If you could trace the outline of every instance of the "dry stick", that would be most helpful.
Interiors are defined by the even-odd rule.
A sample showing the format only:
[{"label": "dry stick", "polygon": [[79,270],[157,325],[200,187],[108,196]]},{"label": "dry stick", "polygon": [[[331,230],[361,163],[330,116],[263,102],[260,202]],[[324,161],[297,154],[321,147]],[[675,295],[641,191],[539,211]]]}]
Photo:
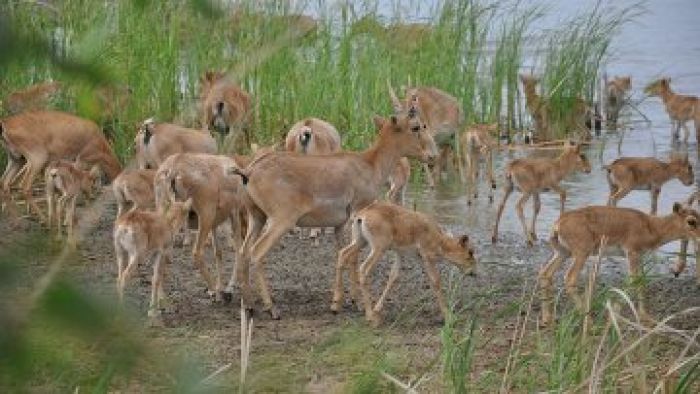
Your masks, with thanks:
[{"label": "dry stick", "polygon": [[417,392],[410,384],[406,384],[402,382],[396,378],[383,371],[379,373],[386,379],[402,389],[407,393],[410,394],[417,394]]},{"label": "dry stick", "polygon": [[[516,348],[517,345],[519,347],[522,342],[525,332],[526,325],[531,311],[535,293],[537,290],[537,283],[535,280],[535,284],[533,287],[527,307],[527,311],[523,318],[522,309],[522,303],[518,311],[518,319],[516,322],[516,328],[513,333],[509,354],[501,385],[500,392],[508,392],[506,388],[508,381],[508,374],[513,363],[519,352]],[[523,288],[523,293],[525,292],[526,288]],[[522,325],[520,324],[522,319]]]},{"label": "dry stick", "polygon": [[[700,310],[700,307],[693,307],[671,315],[665,318],[653,328],[648,330],[645,334],[638,338],[620,353],[611,360],[605,363],[601,369],[601,373],[606,369],[624,357],[626,358],[630,352],[636,348],[645,340],[649,337],[659,332],[662,325],[671,320],[681,315],[694,312]],[[611,318],[615,320],[615,325],[619,336],[621,332],[617,324],[616,319],[622,316],[616,316],[609,302],[608,302],[605,308],[608,308]],[[591,378],[589,377],[573,390],[571,392],[577,392],[590,383]],[[617,288],[612,290],[615,291],[620,292]],[[646,328],[640,325],[645,330]]]},{"label": "dry stick", "polygon": [[596,279],[605,249],[608,242],[608,236],[602,236],[597,259],[589,273],[588,284],[585,296],[585,307],[586,313],[584,318],[583,331],[583,340],[587,338],[589,327],[591,323],[591,301]]},{"label": "dry stick", "polygon": [[248,320],[246,308],[244,307],[243,300],[241,300],[241,306],[240,310],[241,318],[241,344],[240,349],[241,365],[240,382],[241,390],[245,385],[246,377],[249,361],[253,322],[252,316],[249,322]]}]

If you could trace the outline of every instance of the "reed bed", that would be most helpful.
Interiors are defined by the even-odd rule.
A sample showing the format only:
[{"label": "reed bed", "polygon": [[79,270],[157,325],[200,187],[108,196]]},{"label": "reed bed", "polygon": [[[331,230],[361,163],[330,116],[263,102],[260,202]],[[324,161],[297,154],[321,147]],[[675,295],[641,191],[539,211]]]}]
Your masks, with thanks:
[{"label": "reed bed", "polygon": [[[591,97],[597,74],[610,50],[609,42],[632,13],[626,9],[613,14],[601,5],[565,24],[555,32],[541,32],[536,24],[546,9],[517,2],[495,2],[468,0],[429,3],[422,20],[401,18],[409,11],[396,4],[388,14],[380,12],[379,1],[320,4],[275,2],[172,1],[168,2],[63,0],[56,2],[9,1],[1,16],[7,22],[2,41],[11,49],[1,61],[0,98],[29,84],[51,79],[65,82],[65,93],[53,105],[106,123],[120,158],[128,158],[137,123],[149,117],[198,126],[197,106],[199,78],[206,69],[227,70],[256,100],[252,131],[257,144],[274,143],[292,122],[309,115],[325,118],[342,130],[345,148],[358,149],[372,139],[371,115],[391,112],[385,83],[388,79],[394,86],[433,85],[460,99],[467,123],[500,121],[508,130],[524,127],[517,76],[527,52],[530,37],[544,35],[548,47],[556,49],[535,53],[541,66],[534,71],[544,74],[544,94],[552,97],[557,113],[564,114],[572,104],[563,97]],[[101,118],[101,108],[95,104],[95,88],[104,85],[129,87],[129,100],[117,108],[107,120]]]}]

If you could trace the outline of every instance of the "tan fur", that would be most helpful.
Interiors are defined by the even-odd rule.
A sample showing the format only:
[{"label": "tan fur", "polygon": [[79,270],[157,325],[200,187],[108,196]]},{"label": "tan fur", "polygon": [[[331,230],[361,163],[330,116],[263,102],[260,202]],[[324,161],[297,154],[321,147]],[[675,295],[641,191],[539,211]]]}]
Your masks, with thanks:
[{"label": "tan fur", "polygon": [[[207,289],[218,301],[223,295],[224,290],[221,279],[223,263],[223,247],[215,231],[228,220],[233,234],[232,241],[237,256],[233,263],[234,269],[226,290],[228,294],[235,283],[235,272],[236,262],[241,261],[241,257],[247,198],[239,178],[225,176],[225,169],[243,164],[235,158],[197,153],[180,153],[168,157],[160,166],[155,177],[156,206],[160,207],[172,200],[181,200],[192,199],[192,209],[197,215],[199,229],[192,252],[194,264],[207,284]],[[205,241],[212,235],[216,267],[216,279],[212,278],[204,262],[203,256]]]},{"label": "tan fur", "polygon": [[154,184],[155,170],[145,169],[133,169],[129,170],[124,170],[113,182],[112,187],[118,207],[117,218],[125,212],[125,208],[128,203],[133,204],[130,210],[151,208],[155,206]]},{"label": "tan fur", "polygon": [[[679,256],[671,270],[672,273],[677,277],[684,271],[687,264],[687,259],[688,245],[689,241],[692,242],[695,256],[696,272],[696,281],[700,286],[700,247],[697,239],[682,239],[680,247]],[[692,208],[698,202],[700,202],[700,191],[695,191],[690,196],[685,203],[687,206]]]},{"label": "tan fur", "polygon": [[164,295],[162,288],[165,267],[171,260],[171,250],[174,235],[182,228],[185,223],[192,204],[191,199],[184,202],[173,202],[159,212],[144,211],[139,209],[129,211],[116,219],[113,234],[118,273],[117,278],[117,291],[120,302],[123,302],[124,290],[127,281],[130,277],[133,270],[145,259],[155,253],[149,316],[154,317],[160,313],[160,302]]},{"label": "tan fur", "polygon": [[4,103],[5,110],[14,115],[24,111],[45,109],[49,107],[50,102],[61,89],[61,84],[55,81],[48,81],[35,84],[23,89],[14,92],[8,95]]},{"label": "tan fur", "polygon": [[67,223],[68,232],[68,237],[71,242],[76,242],[74,230],[76,220],[75,213],[76,205],[78,197],[82,194],[91,197],[95,183],[100,174],[95,166],[91,171],[85,171],[79,168],[77,164],[64,161],[57,161],[49,164],[45,170],[45,177],[48,214],[47,223],[50,230],[54,220],[54,211],[56,214],[56,221],[58,233],[60,236],[63,220]]},{"label": "tan fur", "polygon": [[335,153],[341,151],[341,136],[333,125],[321,119],[311,117],[302,120],[296,123],[292,126],[287,134],[285,141],[285,150],[292,152],[315,155]]},{"label": "tan fur", "polygon": [[207,71],[201,78],[200,96],[202,104],[202,122],[204,127],[217,132],[224,136],[231,133],[231,145],[235,153],[242,153],[250,148],[251,141],[248,132],[249,123],[252,109],[250,96],[222,72]]},{"label": "tan fur", "polygon": [[120,173],[121,166],[104,136],[95,123],[66,113],[53,111],[32,111],[6,118],[0,122],[0,141],[10,158],[2,178],[2,188],[8,195],[11,184],[24,165],[24,175],[21,182],[21,187],[28,207],[43,219],[43,215],[33,199],[31,189],[33,180],[48,162],[61,159],[74,160],[80,157],[81,161],[91,166],[98,165],[111,181]]},{"label": "tan fur", "polygon": [[616,206],[618,201],[623,198],[632,190],[649,190],[651,194],[651,215],[656,214],[658,197],[663,185],[671,179],[676,178],[686,186],[692,185],[694,181],[694,175],[692,167],[688,160],[687,155],[683,157],[673,157],[670,162],[663,162],[654,158],[627,157],[618,159],[605,167],[610,188],[610,193],[608,205]]},{"label": "tan fur", "polygon": [[[341,138],[335,127],[331,124],[323,120],[316,118],[306,118],[294,124],[287,134],[285,141],[285,149],[288,151],[302,154],[317,155],[335,153],[341,151]],[[321,228],[311,228],[308,237],[314,239],[317,244]],[[302,230],[300,236],[304,235]]]},{"label": "tan fur", "polygon": [[624,77],[617,77],[612,80],[607,82],[605,88],[607,121],[612,128],[617,128],[617,122],[621,110],[627,102],[627,95],[631,88],[631,77],[626,76]]},{"label": "tan fur", "polygon": [[[320,156],[304,156],[287,153],[270,153],[255,160],[243,170],[234,168],[232,172],[241,175],[247,183],[246,190],[255,206],[255,215],[250,215],[250,226],[244,247],[256,272],[256,278],[265,309],[275,318],[280,317],[273,305],[268,283],[264,273],[264,258],[284,233],[296,225],[302,227],[335,227],[337,237],[341,236],[341,230],[353,212],[373,202],[377,197],[381,188],[401,157],[406,156],[429,160],[435,155],[435,143],[422,126],[419,109],[413,103],[408,113],[392,116],[389,121],[378,117],[374,121],[381,130],[375,143],[364,152],[346,152]],[[252,296],[248,280],[248,264],[239,264],[238,268],[246,270],[240,274],[244,304],[252,306]],[[322,171],[328,176],[317,176]],[[357,279],[355,273],[351,272],[351,277]],[[355,287],[358,281],[353,280]]]},{"label": "tan fur", "polygon": [[700,144],[700,100],[697,96],[681,95],[673,92],[670,86],[671,78],[663,78],[650,83],[644,90],[646,94],[660,97],[664,103],[667,112],[670,118],[672,124],[671,131],[673,141],[678,140],[680,129],[683,126],[684,132],[683,142],[687,143],[690,132],[685,122],[694,121],[696,132],[696,139]]},{"label": "tan fur", "polygon": [[432,135],[438,146],[438,153],[431,170],[426,163],[424,169],[429,186],[434,187],[436,182],[449,164],[452,153],[451,141],[463,122],[463,114],[459,102],[456,98],[441,90],[433,87],[418,87],[406,88],[404,101],[399,100],[391,85],[388,86],[391,101],[396,113],[406,112],[412,101],[416,101],[421,114],[421,118],[428,130]]},{"label": "tan fur", "polygon": [[[671,241],[686,238],[696,238],[700,236],[698,225],[700,214],[692,209],[684,208],[676,202],[670,215],[660,217],[649,215],[637,210],[625,208],[592,206],[565,212],[553,226],[550,242],[554,255],[539,273],[539,281],[542,293],[543,323],[547,324],[552,321],[553,276],[564,261],[573,256],[574,262],[566,273],[565,282],[567,293],[571,296],[582,313],[586,313],[583,302],[576,289],[577,276],[585,264],[588,256],[598,252],[602,237],[607,237],[607,246],[620,246],[627,255],[630,275],[636,278],[641,274],[641,256],[643,252],[651,251]],[[639,300],[639,311],[644,315],[643,295],[640,289]]]},{"label": "tan fur", "polygon": [[[135,138],[135,155],[140,168],[144,169],[148,168],[155,169],[168,157],[174,154],[186,152],[216,154],[217,150],[216,140],[209,133],[194,129],[186,128],[178,125],[167,123],[158,123],[150,119],[143,122]],[[150,134],[150,138],[147,138],[147,134]]]},{"label": "tan fur", "polygon": [[[520,79],[523,86],[523,90],[526,100],[526,107],[533,120],[535,131],[539,133],[539,137],[543,140],[548,140],[552,138],[551,121],[551,116],[549,107],[547,102],[547,98],[543,97],[537,93],[536,89],[539,79],[534,76],[521,74]],[[583,132],[585,137],[590,136],[586,127],[586,117],[590,115],[591,110],[582,98],[576,97],[574,100],[573,118],[564,122],[564,127],[577,129],[579,132]]]},{"label": "tan fur", "polygon": [[[506,165],[505,174],[505,187],[503,199],[500,203],[492,235],[492,242],[496,243],[498,235],[498,227],[507,199],[516,187],[522,194],[516,205],[516,210],[529,245],[533,245],[536,239],[535,227],[536,219],[540,209],[540,192],[551,190],[558,192],[560,196],[560,212],[564,213],[564,206],[566,198],[566,191],[558,185],[562,179],[572,172],[576,171],[591,172],[591,166],[585,155],[581,153],[579,144],[569,143],[558,158],[554,159],[542,158],[529,158],[513,160]],[[533,213],[531,226],[528,230],[523,212],[523,207],[531,195],[533,199]]]},{"label": "tan fur", "polygon": [[356,20],[351,27],[351,33],[355,35],[360,34],[369,34],[375,39],[381,40],[388,48],[399,49],[402,51],[412,52],[420,48],[426,38],[428,38],[432,32],[432,27],[424,23],[408,23],[396,22],[384,27],[375,16],[368,14]]},{"label": "tan fur", "polygon": [[480,162],[482,157],[485,159],[486,173],[489,184],[489,201],[493,202],[493,191],[496,187],[493,171],[493,152],[497,147],[497,142],[491,135],[498,132],[498,123],[493,124],[476,124],[466,129],[460,136],[460,141],[464,162],[468,177],[467,188],[467,204],[472,205],[472,195],[475,200],[478,196],[478,183]]},{"label": "tan fur", "polygon": [[405,157],[402,157],[388,178],[389,188],[386,195],[386,199],[396,204],[402,205],[404,201],[405,190],[410,178],[411,171],[411,167],[409,159]]},{"label": "tan fur", "polygon": [[[421,258],[426,273],[427,273],[440,310],[444,319],[448,314],[448,305],[441,290],[440,275],[436,265],[442,257],[468,274],[474,274],[476,260],[468,236],[455,237],[445,233],[433,218],[425,214],[413,211],[391,203],[375,202],[359,211],[352,219],[352,243],[339,252],[337,269],[359,270],[361,290],[367,320],[377,326],[381,319],[379,315],[386,297],[398,276],[401,256],[404,252],[417,251]],[[394,250],[398,255],[391,269],[391,274],[379,300],[374,304],[372,300],[369,275],[387,250]],[[334,291],[334,310],[339,309],[337,303],[342,302],[342,283],[336,281]],[[357,267],[359,253],[364,245],[369,245],[370,253],[361,266]]]}]

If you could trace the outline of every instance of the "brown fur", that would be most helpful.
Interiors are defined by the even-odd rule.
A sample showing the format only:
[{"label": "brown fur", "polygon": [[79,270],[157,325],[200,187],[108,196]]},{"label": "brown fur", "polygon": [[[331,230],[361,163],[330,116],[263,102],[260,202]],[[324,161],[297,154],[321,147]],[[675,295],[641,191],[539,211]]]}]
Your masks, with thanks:
[{"label": "brown fur", "polygon": [[[548,140],[552,138],[552,128],[550,110],[547,102],[547,98],[540,96],[536,91],[537,84],[539,83],[539,79],[531,75],[520,74],[520,79],[523,86],[523,90],[526,100],[526,107],[533,120],[535,131],[539,133],[540,140]],[[584,133],[584,138],[589,136],[586,126],[586,118],[590,114],[591,110],[582,98],[576,97],[574,100],[573,118],[564,122],[564,127],[569,128],[573,128]]]},{"label": "brown fur", "polygon": [[[206,282],[209,293],[219,299],[223,296],[224,289],[221,280],[223,261],[223,246],[216,235],[216,230],[228,220],[233,234],[232,241],[237,256],[233,263],[234,270],[225,292],[230,293],[235,281],[235,266],[241,259],[243,236],[247,198],[239,178],[225,176],[225,170],[230,167],[241,165],[235,158],[197,153],[181,153],[170,156],[162,163],[157,172],[155,178],[156,205],[160,207],[172,200],[192,199],[192,209],[197,215],[199,229],[192,252],[194,264]],[[203,260],[205,242],[212,234],[217,276],[213,280]]]},{"label": "brown fur", "polygon": [[5,110],[14,115],[24,111],[45,109],[49,107],[50,102],[61,89],[61,84],[55,81],[48,81],[35,84],[23,89],[14,92],[8,95],[4,103]]},{"label": "brown fur", "polygon": [[162,288],[165,267],[171,260],[171,250],[174,235],[182,228],[186,221],[193,201],[189,200],[185,202],[173,202],[159,212],[144,211],[139,209],[132,210],[117,218],[114,227],[114,244],[118,270],[117,289],[119,300],[123,303],[124,290],[126,283],[134,269],[145,259],[155,253],[152,284],[151,300],[148,315],[155,318],[160,312],[160,301],[164,296]]},{"label": "brown fur", "polygon": [[[576,289],[577,277],[589,256],[597,252],[603,237],[607,237],[607,246],[620,246],[627,255],[630,275],[636,278],[641,272],[641,253],[653,250],[671,241],[686,238],[696,238],[700,236],[698,225],[700,214],[692,209],[684,208],[676,202],[670,215],[660,217],[649,215],[637,210],[625,208],[592,206],[565,212],[553,226],[550,244],[555,254],[539,273],[539,280],[542,291],[543,313],[543,323],[547,324],[552,321],[553,276],[565,260],[572,256],[574,260],[573,264],[566,273],[565,283],[567,292],[574,299],[578,309],[585,313],[583,303]],[[640,312],[644,313],[641,290],[639,296]]]},{"label": "brown fur", "polygon": [[200,98],[202,103],[202,122],[204,127],[217,132],[224,136],[231,133],[233,153],[242,153],[250,148],[251,141],[248,132],[249,123],[252,109],[250,96],[222,72],[208,71],[201,78]]},{"label": "brown fur", "polygon": [[658,197],[663,185],[671,179],[676,178],[686,186],[690,186],[694,181],[693,169],[686,156],[681,158],[677,157],[672,158],[670,162],[663,162],[654,158],[627,157],[618,159],[605,167],[610,188],[610,196],[607,205],[616,206],[618,201],[623,198],[632,190],[649,190],[651,194],[651,215],[656,214]]},{"label": "brown fur", "polygon": [[135,148],[136,158],[140,168],[144,169],[148,168],[155,169],[168,157],[174,154],[187,152],[194,153],[201,153],[216,154],[217,150],[216,140],[207,132],[183,127],[178,125],[167,123],[157,123],[150,119],[143,122],[135,138]]},{"label": "brown fur", "polygon": [[631,77],[627,76],[623,77],[617,77],[612,80],[607,82],[605,87],[606,101],[606,107],[607,121],[612,128],[616,128],[619,115],[621,110],[627,102],[627,95],[631,88]]},{"label": "brown fur", "polygon": [[[80,195],[90,196],[92,195],[95,182],[99,176],[99,172],[95,166],[91,171],[85,171],[79,168],[78,164],[65,161],[57,161],[49,164],[45,170],[45,178],[48,214],[47,223],[49,230],[53,224],[54,210],[56,213],[56,218],[58,234],[61,235],[61,222],[66,221],[68,228],[68,237],[71,242],[75,242],[74,226],[76,221],[75,212],[77,200]],[[65,218],[62,212],[65,210]]]},{"label": "brown fur", "polygon": [[124,170],[113,182],[112,187],[118,207],[117,217],[121,216],[125,211],[126,204],[131,202],[132,206],[130,210],[151,208],[155,206],[154,184],[155,170],[145,169],[132,169],[130,170]]},{"label": "brown fur", "polygon": [[6,118],[0,122],[0,141],[10,157],[2,179],[4,192],[8,194],[11,184],[24,165],[24,176],[21,182],[21,187],[28,207],[43,219],[43,215],[33,199],[31,189],[33,180],[48,162],[61,159],[76,160],[79,156],[81,161],[91,166],[98,165],[111,181],[120,173],[121,166],[104,136],[94,122],[61,112],[49,111],[32,111]]},{"label": "brown fur", "polygon": [[671,78],[662,78],[651,83],[644,90],[646,94],[660,97],[664,103],[667,112],[670,118],[672,124],[671,131],[673,141],[677,140],[679,137],[680,128],[683,127],[685,133],[682,142],[687,143],[690,132],[685,123],[691,120],[694,121],[696,132],[696,139],[700,144],[700,100],[697,96],[682,95],[674,93],[670,86]]},{"label": "brown fur", "polygon": [[287,134],[285,141],[285,150],[292,152],[315,155],[335,153],[341,151],[341,138],[337,130],[332,124],[320,119],[311,117],[302,120],[296,123],[292,126]]},{"label": "brown fur", "polygon": [[386,195],[387,200],[400,205],[404,203],[405,190],[410,178],[411,171],[411,167],[409,159],[403,156],[399,161],[390,175],[388,179],[389,185],[389,189]]},{"label": "brown fur", "polygon": [[[425,214],[413,211],[394,204],[383,202],[375,202],[356,213],[352,220],[352,243],[339,252],[337,270],[348,269],[354,271],[359,269],[362,294],[367,320],[377,326],[380,321],[380,313],[385,299],[399,274],[399,267],[402,253],[416,250],[421,257],[425,271],[428,275],[443,318],[448,315],[448,306],[442,293],[437,263],[442,257],[468,274],[474,274],[476,260],[467,235],[455,237],[445,233],[433,218]],[[374,304],[371,297],[369,275],[386,251],[391,249],[395,251],[398,257],[392,266],[390,277],[379,300]],[[334,311],[339,308],[338,302],[342,302],[342,283],[337,279],[334,288]],[[370,247],[370,253],[361,266],[357,268],[359,252],[368,243]]]},{"label": "brown fur", "polygon": [[463,121],[463,114],[459,102],[456,98],[441,90],[433,87],[420,87],[406,88],[404,101],[399,100],[391,85],[388,85],[390,97],[395,113],[405,112],[413,101],[417,102],[417,107],[420,111],[422,120],[438,145],[439,151],[431,170],[426,163],[424,169],[429,186],[434,187],[441,174],[449,165],[452,152],[452,146],[451,142]]},{"label": "brown fur", "polygon": [[482,156],[484,157],[485,161],[487,179],[490,185],[489,192],[489,201],[493,202],[493,192],[496,188],[496,184],[493,173],[493,152],[497,147],[497,142],[491,135],[498,132],[498,123],[493,124],[476,124],[466,129],[460,136],[460,141],[462,153],[464,160],[463,164],[467,171],[468,176],[467,199],[468,206],[472,204],[472,195],[475,200],[478,196],[478,187],[479,169]]},{"label": "brown fur", "polygon": [[[381,187],[402,156],[409,156],[427,160],[435,156],[435,143],[422,126],[419,111],[413,104],[407,114],[392,116],[390,120],[375,117],[375,122],[381,130],[377,139],[372,147],[363,152],[348,152],[319,156],[304,156],[287,153],[270,153],[255,160],[243,170],[235,168],[231,170],[244,178],[247,193],[256,207],[250,214],[250,226],[244,247],[255,269],[257,282],[265,308],[275,318],[280,317],[273,304],[264,270],[264,257],[268,252],[287,231],[296,225],[302,227],[335,227],[337,238],[352,213],[376,200]],[[238,267],[246,271],[239,276],[245,305],[252,306],[252,296],[248,281],[248,265],[239,263]],[[323,170],[327,176],[313,176]],[[356,274],[351,271],[351,277],[357,279]]]},{"label": "brown fur", "polygon": [[[563,214],[566,197],[566,191],[558,185],[562,179],[572,172],[576,171],[591,172],[591,167],[585,155],[581,153],[579,144],[568,144],[558,158],[554,159],[540,158],[529,158],[513,160],[506,165],[505,174],[506,183],[503,199],[499,207],[492,235],[492,242],[496,243],[498,234],[498,227],[507,199],[516,187],[522,194],[516,205],[516,210],[529,245],[533,245],[536,238],[535,227],[536,219],[540,209],[540,201],[539,194],[550,189],[559,193],[560,197],[560,210]],[[533,197],[533,212],[531,228],[528,230],[523,212],[523,206],[532,195]]]}]

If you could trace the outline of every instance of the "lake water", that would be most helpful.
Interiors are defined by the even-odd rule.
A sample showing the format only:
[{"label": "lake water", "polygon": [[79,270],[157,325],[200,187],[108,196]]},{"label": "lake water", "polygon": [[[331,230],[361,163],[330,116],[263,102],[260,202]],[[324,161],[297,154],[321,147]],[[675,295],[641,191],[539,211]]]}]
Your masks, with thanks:
[{"label": "lake water", "polygon": [[[643,87],[655,78],[667,76],[672,78],[672,87],[676,92],[700,95],[700,24],[696,23],[700,11],[700,0],[659,0],[646,3],[646,12],[624,27],[621,33],[613,42],[613,55],[606,68],[609,75],[631,75],[633,84],[632,95],[634,102],[643,99]],[[568,193],[566,209],[606,203],[609,191],[608,184],[602,166],[621,156],[652,156],[666,160],[672,151],[687,151],[696,171],[696,184],[698,180],[698,148],[692,123],[688,123],[691,133],[689,146],[673,146],[670,137],[670,123],[660,98],[647,98],[637,108],[649,119],[649,124],[636,112],[628,108],[624,115],[630,128],[625,132],[620,154],[618,150],[619,134],[607,134],[596,140],[587,154],[594,168],[590,174],[577,174],[569,177],[562,183]],[[509,159],[503,152],[496,157],[496,174],[499,185],[493,205],[487,203],[485,185],[480,185],[480,200],[471,207],[467,207],[463,188],[444,183],[436,191],[425,191],[423,185],[414,185],[407,196],[408,203],[416,203],[419,207],[433,212],[442,223],[450,223],[457,227],[473,228],[492,225],[498,203],[502,196],[502,166]],[[546,239],[552,225],[559,215],[559,196],[555,193],[544,193],[537,227],[538,239]],[[592,5],[593,1],[559,1],[549,6],[548,16],[542,20],[540,27],[555,26],[558,21]],[[696,186],[686,187],[674,179],[663,187],[659,200],[659,214],[669,213],[674,202],[685,200]],[[510,198],[503,216],[500,233],[525,240],[514,208],[518,195],[516,191]],[[650,196],[648,191],[634,191],[620,202],[619,206],[638,208],[645,211],[650,210]],[[672,243],[662,248],[663,253],[678,251],[678,243]],[[526,206],[526,218],[531,215],[532,199]],[[623,6],[630,1],[615,1],[604,3]],[[529,65],[525,64],[524,70],[529,70]],[[515,157],[524,155],[516,152]],[[599,144],[604,144],[602,151]],[[480,234],[489,233],[482,230]]]}]

